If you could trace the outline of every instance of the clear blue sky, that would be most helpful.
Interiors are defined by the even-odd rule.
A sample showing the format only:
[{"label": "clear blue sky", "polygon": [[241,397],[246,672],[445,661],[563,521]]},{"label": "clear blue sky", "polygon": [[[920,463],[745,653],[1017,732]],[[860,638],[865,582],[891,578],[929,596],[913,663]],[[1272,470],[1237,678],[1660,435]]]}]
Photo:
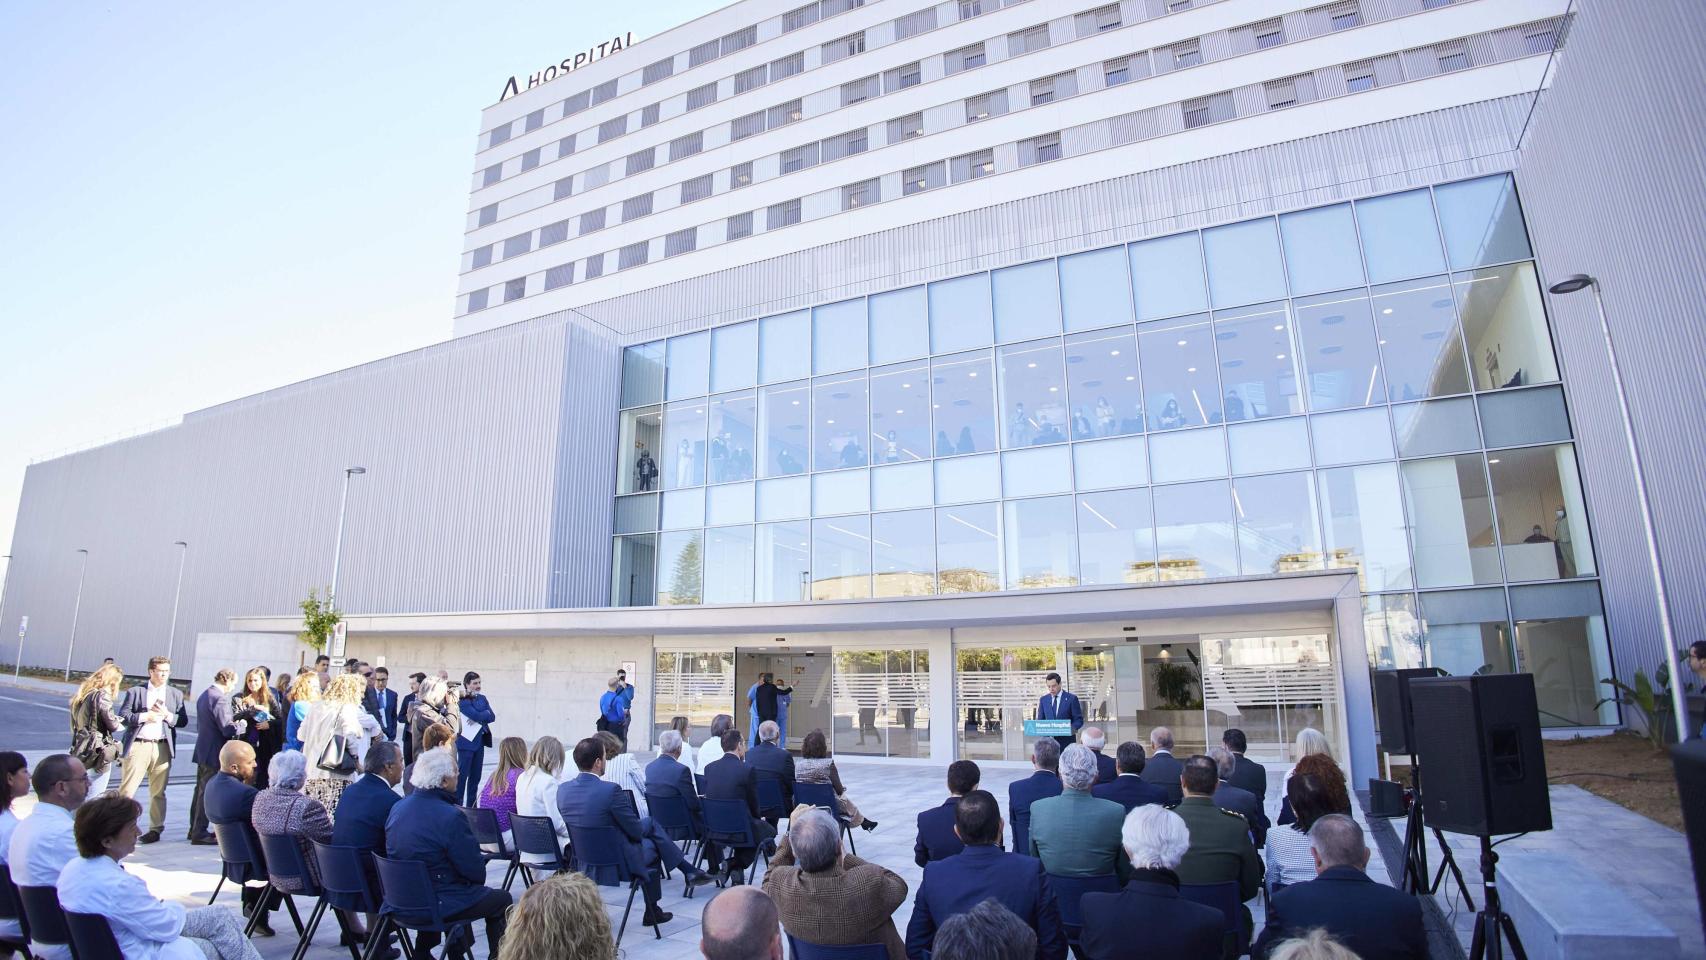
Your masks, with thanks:
[{"label": "clear blue sky", "polygon": [[0,280],[7,294],[0,310],[0,553],[7,553],[28,462],[167,422],[189,411],[448,338],[479,111],[497,99],[505,81],[630,30],[640,42],[625,58],[640,64],[668,52],[643,40],[724,4],[718,0],[660,0],[634,5],[585,2],[429,3],[398,0],[256,4],[201,2],[89,4],[17,0],[0,5]]}]

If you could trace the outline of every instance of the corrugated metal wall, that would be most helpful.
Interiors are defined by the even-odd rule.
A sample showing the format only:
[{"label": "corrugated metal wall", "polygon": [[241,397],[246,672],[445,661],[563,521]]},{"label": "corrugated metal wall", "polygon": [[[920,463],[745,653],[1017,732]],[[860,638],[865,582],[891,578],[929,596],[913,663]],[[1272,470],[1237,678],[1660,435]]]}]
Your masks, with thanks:
[{"label": "corrugated metal wall", "polygon": [[[1558,55],[1551,87],[1541,99],[1521,148],[1518,184],[1546,285],[1578,272],[1597,276],[1619,355],[1650,491],[1679,643],[1706,637],[1706,513],[1701,504],[1702,475],[1706,466],[1706,191],[1706,44],[1706,6],[1695,0],[1652,0],[1634,5],[1597,0],[1579,4],[1567,47]],[[1662,659],[1656,604],[1607,356],[1590,291],[1547,298],[1568,384],[1619,673],[1653,669]]]}]

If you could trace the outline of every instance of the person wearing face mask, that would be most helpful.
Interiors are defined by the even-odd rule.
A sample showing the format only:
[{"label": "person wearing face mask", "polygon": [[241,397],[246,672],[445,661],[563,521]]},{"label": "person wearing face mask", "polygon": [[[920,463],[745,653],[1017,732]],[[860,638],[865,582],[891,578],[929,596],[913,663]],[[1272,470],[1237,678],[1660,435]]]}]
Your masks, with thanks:
[{"label": "person wearing face mask", "polygon": [[1564,507],[1560,506],[1555,512],[1555,517],[1553,541],[1558,558],[1560,573],[1564,578],[1574,578],[1577,573],[1570,526]]}]

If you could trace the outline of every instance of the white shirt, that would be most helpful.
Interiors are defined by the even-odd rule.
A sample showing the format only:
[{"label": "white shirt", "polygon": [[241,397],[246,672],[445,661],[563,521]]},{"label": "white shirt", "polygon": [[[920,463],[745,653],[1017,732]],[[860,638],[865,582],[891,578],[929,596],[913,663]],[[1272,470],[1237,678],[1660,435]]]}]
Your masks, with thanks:
[{"label": "white shirt", "polygon": [[555,799],[561,781],[538,766],[530,766],[519,777],[516,784],[516,812],[522,816],[549,817],[559,839],[566,843],[569,838],[565,822]]},{"label": "white shirt", "polygon": [[[7,856],[10,840],[21,819],[9,808],[0,812],[0,864],[7,864]],[[8,920],[0,919],[0,935],[15,939],[22,936],[21,924],[16,918]]]},{"label": "white shirt", "polygon": [[[57,805],[38,801],[31,815],[20,822],[14,829],[9,843],[7,860],[13,882],[19,886],[55,886],[64,867],[78,856],[74,839],[72,814]],[[32,944],[33,952],[47,960],[71,960],[69,945],[52,946]]]},{"label": "white shirt", "polygon": [[1266,834],[1263,859],[1266,865],[1266,884],[1271,891],[1276,883],[1288,885],[1306,882],[1315,879],[1317,872],[1312,850],[1312,843],[1307,833],[1296,829],[1294,824],[1274,825]]},{"label": "white shirt", "polygon": [[607,761],[605,772],[602,779],[632,792],[639,816],[644,817],[649,815],[645,799],[646,786],[642,771],[636,758],[631,753],[623,753]]},{"label": "white shirt", "polygon": [[[148,740],[163,740],[168,735],[162,721],[158,719],[141,724],[135,736],[139,739]],[[148,710],[157,709],[164,714],[166,707],[166,690],[169,685],[156,685],[151,682],[147,685]]]},{"label": "white shirt", "polygon": [[154,897],[143,880],[128,873],[110,857],[102,855],[90,858],[77,858],[66,865],[59,881],[58,894],[62,907],[68,911],[98,914],[106,917],[125,960],[204,960],[200,948],[182,936],[187,909],[181,904],[164,902]]},{"label": "white shirt", "polygon": [[711,737],[704,742],[693,755],[693,772],[697,775],[703,775],[705,769],[709,764],[721,759],[724,753],[719,737]]}]

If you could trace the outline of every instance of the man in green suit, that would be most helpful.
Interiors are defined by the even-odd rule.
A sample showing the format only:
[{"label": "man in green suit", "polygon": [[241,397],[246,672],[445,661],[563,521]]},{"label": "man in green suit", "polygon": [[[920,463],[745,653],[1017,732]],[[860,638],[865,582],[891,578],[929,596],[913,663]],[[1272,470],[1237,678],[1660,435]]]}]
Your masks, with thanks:
[{"label": "man in green suit", "polygon": [[[1173,810],[1186,822],[1191,843],[1176,871],[1182,884],[1213,884],[1231,881],[1238,883],[1240,899],[1247,902],[1258,894],[1263,878],[1263,867],[1250,836],[1250,826],[1243,816],[1217,807],[1212,799],[1219,782],[1218,770],[1214,759],[1196,754],[1184,762],[1180,778],[1184,798]],[[1248,907],[1243,907],[1243,922],[1247,936],[1253,925]]]},{"label": "man in green suit", "polygon": [[1061,754],[1058,768],[1064,789],[1060,795],[1035,801],[1031,807],[1028,855],[1039,858],[1048,874],[1073,877],[1117,875],[1122,884],[1129,876],[1132,867],[1121,846],[1121,834],[1126,810],[1118,802],[1094,797],[1091,793],[1098,771],[1094,752],[1080,744],[1070,745]]}]

